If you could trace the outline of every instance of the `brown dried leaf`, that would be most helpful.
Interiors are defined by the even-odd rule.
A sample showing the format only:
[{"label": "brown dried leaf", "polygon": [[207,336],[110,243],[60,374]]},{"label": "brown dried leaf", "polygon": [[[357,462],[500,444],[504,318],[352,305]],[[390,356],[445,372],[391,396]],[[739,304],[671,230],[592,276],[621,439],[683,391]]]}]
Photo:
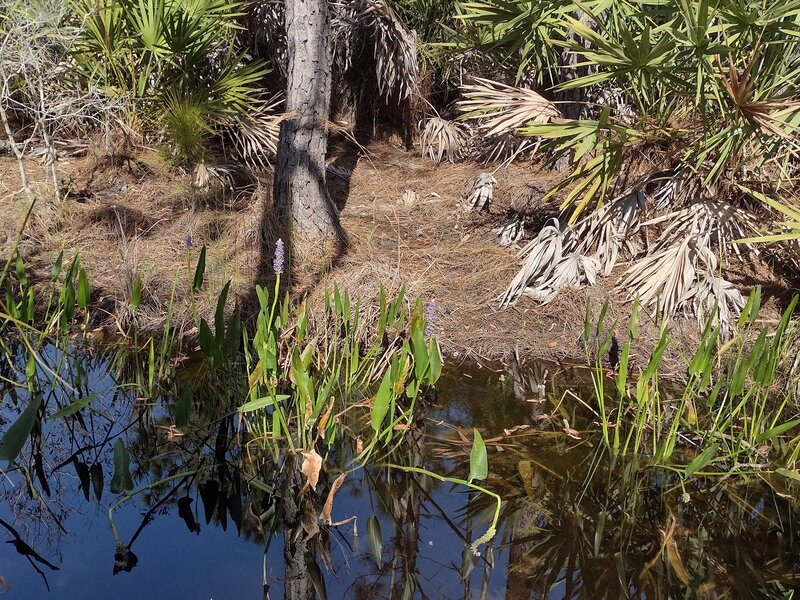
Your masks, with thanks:
[{"label": "brown dried leaf", "polygon": [[333,483],[330,489],[322,511],[318,519],[325,524],[330,526],[332,519],[332,510],[334,497],[346,477],[346,473],[341,473]]},{"label": "brown dried leaf", "polygon": [[320,473],[322,466],[322,457],[313,449],[310,451],[301,450],[304,459],[301,468],[302,473],[306,476],[309,486],[313,490],[315,490],[318,482]]}]

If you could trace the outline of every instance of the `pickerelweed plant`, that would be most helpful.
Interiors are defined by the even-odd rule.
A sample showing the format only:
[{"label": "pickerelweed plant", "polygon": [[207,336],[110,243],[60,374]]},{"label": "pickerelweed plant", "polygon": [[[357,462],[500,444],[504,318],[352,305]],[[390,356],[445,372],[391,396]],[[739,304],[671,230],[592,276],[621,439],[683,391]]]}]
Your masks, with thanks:
[{"label": "pickerelweed plant", "polygon": [[[349,295],[335,287],[332,294],[326,294],[323,310],[314,317],[307,303],[295,304],[287,295],[279,299],[279,276],[271,299],[265,288],[257,287],[260,308],[252,343],[245,343],[245,358],[249,374],[248,400],[238,409],[249,429],[277,452],[283,444],[293,451],[312,448],[320,440],[327,446],[332,445],[342,430],[336,425],[346,413],[357,407],[368,409],[372,435],[359,453],[362,460],[381,446],[389,446],[412,422],[415,405],[423,393],[437,382],[443,366],[437,341],[425,337],[424,303],[418,299],[407,317],[405,307],[405,292],[402,287],[394,299],[388,300],[385,291],[381,290],[377,330],[372,333],[362,319],[360,303],[351,303]],[[316,334],[310,334],[312,320]]]},{"label": "pickerelweed plant", "polygon": [[[649,455],[651,464],[679,472],[686,478],[696,475],[726,475],[731,473],[774,472],[796,479],[797,473],[791,470],[796,463],[800,449],[796,434],[799,423],[796,393],[796,378],[786,361],[792,342],[793,316],[798,300],[796,296],[790,301],[776,325],[760,327],[761,290],[757,287],[750,296],[736,324],[736,329],[729,341],[722,341],[718,319],[713,315],[706,321],[696,352],[686,359],[686,370],[682,379],[666,381],[658,371],[669,343],[669,327],[664,325],[647,361],[634,378],[630,372],[631,347],[637,342],[639,311],[634,309],[623,343],[619,344],[614,334],[616,324],[606,327],[605,320],[608,304],[603,307],[593,331],[591,315],[587,309],[584,334],[587,341],[594,336],[599,341],[594,354],[592,375],[597,412],[602,427],[603,443],[613,455]],[[619,359],[612,386],[607,385],[607,373],[601,362],[609,352]]]}]

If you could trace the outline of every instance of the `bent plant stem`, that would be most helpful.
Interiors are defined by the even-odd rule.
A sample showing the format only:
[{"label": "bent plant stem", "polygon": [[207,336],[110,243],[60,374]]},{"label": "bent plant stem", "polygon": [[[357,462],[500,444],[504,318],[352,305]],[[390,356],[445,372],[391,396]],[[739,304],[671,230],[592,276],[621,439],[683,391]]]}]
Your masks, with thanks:
[{"label": "bent plant stem", "polygon": [[118,546],[122,544],[113,520],[113,511],[120,506],[138,494],[174,480],[192,476],[197,474],[197,469],[175,474],[149,484],[142,486],[124,494],[122,497],[109,507],[108,512],[108,516],[109,522],[115,542]]},{"label": "bent plant stem", "polygon": [[478,556],[481,556],[477,548],[482,544],[487,543],[492,540],[497,533],[497,525],[499,521],[502,504],[502,499],[498,494],[483,487],[462,479],[451,477],[443,476],[425,469],[414,467],[391,464],[387,464],[388,467],[432,477],[440,481],[465,486],[490,496],[494,498],[496,502],[495,510],[492,522],[485,534],[474,541],[470,546],[472,551]]}]

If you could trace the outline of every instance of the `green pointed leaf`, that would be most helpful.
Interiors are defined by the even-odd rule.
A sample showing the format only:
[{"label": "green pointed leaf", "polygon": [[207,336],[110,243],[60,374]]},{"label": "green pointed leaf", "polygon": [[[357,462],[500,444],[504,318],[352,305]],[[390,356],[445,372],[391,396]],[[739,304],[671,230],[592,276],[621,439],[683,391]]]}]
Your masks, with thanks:
[{"label": "green pointed leaf", "polygon": [[380,568],[382,564],[382,536],[380,523],[376,516],[372,515],[367,521],[367,531],[369,544],[372,552],[373,557],[378,567]]},{"label": "green pointed leaf", "polygon": [[14,461],[21,451],[31,432],[36,421],[38,411],[42,401],[40,396],[36,396],[29,404],[12,425],[8,429],[3,436],[0,442],[0,459],[10,463]]},{"label": "green pointed leaf", "polygon": [[487,453],[484,442],[480,433],[477,429],[474,429],[474,437],[473,444],[470,456],[470,470],[468,480],[470,483],[474,480],[482,480],[486,478],[488,474],[488,460]]},{"label": "green pointed leaf", "polygon": [[429,362],[430,368],[428,374],[428,383],[431,385],[435,385],[441,375],[443,364],[439,347],[437,342],[432,338],[429,342],[428,355],[429,353]]},{"label": "green pointed leaf", "polygon": [[142,281],[141,276],[137,274],[135,277],[133,284],[130,302],[130,305],[133,310],[137,310],[141,304],[142,296]]},{"label": "green pointed leaf", "polygon": [[76,400],[72,402],[68,405],[48,416],[46,420],[50,421],[73,414],[88,406],[95,398],[99,397],[100,393],[92,393],[92,394]]},{"label": "green pointed leaf", "polygon": [[267,396],[248,401],[239,408],[239,413],[245,413],[252,412],[272,406],[276,403],[290,398],[292,396],[286,395],[277,395],[273,396]]},{"label": "green pointed leaf", "polygon": [[703,452],[698,455],[686,466],[685,471],[686,476],[690,476],[703,468],[711,462],[715,455],[719,445],[717,444],[713,444],[706,448]]},{"label": "green pointed leaf", "polygon": [[371,423],[375,432],[379,433],[389,407],[393,394],[391,378],[391,374],[387,371],[374,398],[371,413]]},{"label": "green pointed leaf", "polygon": [[85,270],[81,268],[78,274],[77,299],[77,304],[81,309],[86,310],[89,304],[91,290]]},{"label": "green pointed leaf", "polygon": [[192,287],[193,290],[198,290],[202,287],[203,283],[206,264],[206,247],[207,246],[203,245],[199,256],[195,271]]},{"label": "green pointed leaf", "polygon": [[182,391],[181,395],[175,407],[175,423],[176,427],[181,428],[185,426],[188,422],[191,409],[191,404],[193,389],[191,385],[187,385]]},{"label": "green pointed leaf", "polygon": [[116,494],[134,489],[133,482],[129,469],[130,465],[130,456],[121,439],[117,439],[114,445],[114,472],[110,486],[111,492]]}]

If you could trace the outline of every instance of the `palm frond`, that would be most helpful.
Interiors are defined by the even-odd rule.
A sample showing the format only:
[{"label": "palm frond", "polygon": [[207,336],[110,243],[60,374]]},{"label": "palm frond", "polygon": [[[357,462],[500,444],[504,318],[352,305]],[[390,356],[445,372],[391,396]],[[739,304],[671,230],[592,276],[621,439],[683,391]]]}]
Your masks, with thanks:
[{"label": "palm frond", "polygon": [[259,105],[255,112],[237,118],[226,130],[232,145],[234,154],[249,166],[257,168],[268,168],[277,154],[277,146],[281,120],[285,117],[275,111],[282,102],[282,99],[276,97]]},{"label": "palm frond", "polygon": [[514,214],[499,227],[492,231],[500,237],[499,244],[502,248],[516,245],[523,237],[525,232],[524,227],[524,219],[518,214]]},{"label": "palm frond", "polygon": [[335,41],[344,49],[345,70],[349,70],[358,64],[360,54],[370,48],[373,55],[376,81],[379,94],[388,105],[391,100],[398,103],[410,97],[418,82],[419,76],[415,32],[407,30],[386,0],[350,0],[341,5],[334,22]]},{"label": "palm frond", "polygon": [[468,135],[463,125],[438,117],[432,117],[426,122],[420,142],[423,154],[438,165],[444,160],[453,163],[463,153],[468,141]]},{"label": "palm frond", "polygon": [[632,258],[642,249],[634,235],[639,229],[646,199],[643,193],[635,191],[602,206],[598,211],[586,217],[575,226],[575,239],[579,241],[574,250],[580,254],[590,255],[597,260],[603,275],[608,277],[617,263],[620,251],[623,247]]},{"label": "palm frond", "polygon": [[514,132],[532,123],[549,123],[554,120],[561,118],[561,114],[554,104],[533,90],[510,86],[486,79],[476,78],[476,83],[462,86],[461,90],[465,99],[458,103],[459,110],[464,113],[462,118],[466,120],[477,120],[479,129],[487,136],[497,136]]},{"label": "palm frond", "polygon": [[506,290],[499,298],[499,304],[501,308],[515,304],[524,293],[526,288],[531,284],[544,281],[552,274],[555,267],[563,258],[563,247],[569,240],[570,232],[562,226],[558,219],[553,218],[540,231],[536,238],[527,244],[518,254],[523,260],[521,268]]},{"label": "palm frond", "polygon": [[493,190],[497,182],[494,176],[490,173],[481,173],[472,181],[462,197],[465,206],[468,211],[479,209],[488,211],[493,198]]},{"label": "palm frond", "polygon": [[549,303],[560,290],[577,288],[587,285],[592,286],[596,284],[599,264],[595,258],[575,253],[571,253],[564,256],[555,266],[550,276],[531,287],[527,287],[524,291],[525,295],[543,304]]}]

